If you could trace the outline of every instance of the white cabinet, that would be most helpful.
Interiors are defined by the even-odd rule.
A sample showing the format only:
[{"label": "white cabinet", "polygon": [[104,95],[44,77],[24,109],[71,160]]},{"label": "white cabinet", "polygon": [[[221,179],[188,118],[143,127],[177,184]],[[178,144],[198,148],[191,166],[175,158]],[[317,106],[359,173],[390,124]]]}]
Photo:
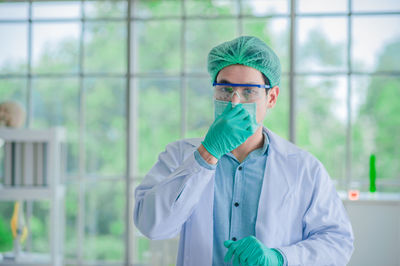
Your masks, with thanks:
[{"label": "white cabinet", "polygon": [[344,200],[344,205],[347,211],[352,224],[355,239],[354,244],[355,249],[348,266],[374,266],[379,265],[396,266],[400,265],[400,194],[385,194],[377,193],[372,197],[365,193],[366,197],[360,197],[360,200],[352,201],[348,200]]},{"label": "white cabinet", "polygon": [[[63,177],[65,162],[65,130],[61,128],[54,128],[46,130],[14,129],[0,128],[0,141],[4,149],[7,143],[17,143],[22,144],[22,154],[25,152],[29,153],[33,144],[43,148],[43,161],[38,160],[36,155],[30,157],[22,156],[17,157],[9,156],[9,151],[5,148],[4,158],[8,156],[13,160],[11,169],[5,165],[2,183],[0,187],[0,201],[48,200],[50,208],[49,235],[49,240],[50,254],[27,254],[21,257],[21,261],[16,261],[0,260],[0,265],[45,265],[58,266],[63,264],[64,220],[65,213],[64,206],[65,189]],[[10,173],[15,179],[15,174],[19,174],[18,183],[5,179],[10,177]],[[34,179],[29,175],[36,172]]]}]

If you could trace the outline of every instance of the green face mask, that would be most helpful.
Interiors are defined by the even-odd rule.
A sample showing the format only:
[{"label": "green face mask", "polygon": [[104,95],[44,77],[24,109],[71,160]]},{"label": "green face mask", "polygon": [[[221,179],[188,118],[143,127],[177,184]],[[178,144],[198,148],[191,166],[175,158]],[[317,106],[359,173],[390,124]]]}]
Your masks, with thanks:
[{"label": "green face mask", "polygon": [[[221,101],[214,99],[214,119],[221,115],[228,104],[230,102],[226,101]],[[243,108],[249,113],[252,118],[254,118],[254,121],[256,121],[256,112],[257,108],[256,103],[242,103]]]}]

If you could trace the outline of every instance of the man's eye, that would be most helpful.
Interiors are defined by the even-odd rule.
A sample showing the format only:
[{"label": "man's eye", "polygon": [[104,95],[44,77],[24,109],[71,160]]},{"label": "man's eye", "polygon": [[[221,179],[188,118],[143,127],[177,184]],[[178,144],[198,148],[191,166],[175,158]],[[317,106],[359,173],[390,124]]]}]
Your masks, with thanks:
[{"label": "man's eye", "polygon": [[233,90],[233,88],[231,87],[222,87],[221,90],[223,92],[232,92]]},{"label": "man's eye", "polygon": [[251,88],[244,88],[243,91],[245,94],[252,95],[256,94],[257,92],[255,89]]}]

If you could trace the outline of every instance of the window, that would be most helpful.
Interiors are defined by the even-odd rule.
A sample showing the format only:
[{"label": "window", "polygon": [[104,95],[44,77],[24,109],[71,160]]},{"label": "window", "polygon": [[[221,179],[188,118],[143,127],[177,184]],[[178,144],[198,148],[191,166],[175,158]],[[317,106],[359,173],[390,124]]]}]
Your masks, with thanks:
[{"label": "window", "polygon": [[[369,156],[375,153],[377,163],[378,191],[400,192],[400,122],[399,118],[400,74],[400,4],[397,0],[373,1],[339,0],[330,3],[306,0],[277,0],[271,1],[245,0],[128,0],[36,1],[0,1],[0,99],[16,99],[24,105],[28,115],[26,126],[30,128],[65,127],[68,133],[68,147],[65,254],[67,264],[114,264],[175,265],[178,240],[149,241],[134,228],[132,218],[133,191],[168,143],[184,137],[199,137],[204,135],[213,119],[211,85],[206,69],[206,58],[211,47],[240,35],[254,35],[267,42],[280,56],[283,72],[278,105],[270,111],[264,123],[273,131],[314,154],[325,166],[339,189],[345,189],[355,181],[362,191],[368,189]],[[40,250],[47,234],[40,234],[41,220],[37,219],[32,229],[32,248],[36,242]],[[34,215],[46,213],[47,208],[33,202],[30,208]],[[0,203],[0,214],[5,218],[11,203]]]}]

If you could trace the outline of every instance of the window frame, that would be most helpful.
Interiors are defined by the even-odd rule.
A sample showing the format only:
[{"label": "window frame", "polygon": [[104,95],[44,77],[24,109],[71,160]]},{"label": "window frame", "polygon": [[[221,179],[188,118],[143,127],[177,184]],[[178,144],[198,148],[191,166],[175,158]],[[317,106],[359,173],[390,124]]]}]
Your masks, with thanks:
[{"label": "window frame", "polygon": [[[80,18],[66,19],[32,19],[32,5],[36,0],[23,1],[17,0],[12,3],[28,3],[28,19],[0,19],[0,24],[7,23],[28,23],[28,43],[27,74],[0,74],[0,79],[26,79],[27,95],[27,128],[31,127],[33,118],[32,80],[36,78],[59,78],[70,76],[79,77],[79,164],[78,175],[74,179],[79,188],[78,195],[79,199],[77,220],[78,236],[75,260],[66,260],[66,263],[72,263],[82,265],[92,265],[83,259],[84,227],[85,185],[87,181],[85,170],[85,121],[83,113],[85,97],[84,92],[84,78],[89,77],[117,77],[126,79],[126,166],[126,174],[116,178],[125,180],[126,205],[125,210],[126,221],[125,226],[125,251],[124,264],[132,265],[135,261],[135,230],[132,219],[133,215],[134,187],[144,177],[138,174],[138,145],[139,141],[137,119],[138,115],[137,100],[138,90],[136,82],[139,77],[155,77],[160,78],[160,74],[137,72],[134,57],[136,38],[134,27],[135,23],[143,21],[159,21],[168,20],[179,21],[181,25],[179,43],[180,41],[180,69],[178,73],[162,75],[161,77],[170,77],[180,79],[180,137],[184,138],[187,131],[187,109],[188,101],[186,93],[186,86],[190,78],[208,78],[208,74],[204,72],[198,73],[187,71],[186,60],[187,50],[185,46],[187,20],[206,20],[233,19],[237,22],[235,26],[237,35],[241,35],[243,31],[243,21],[254,18],[260,19],[285,18],[289,20],[289,71],[281,73],[289,78],[288,86],[289,96],[289,130],[288,135],[291,142],[296,143],[296,96],[295,78],[301,76],[345,75],[347,79],[347,114],[345,164],[346,171],[345,180],[335,180],[338,186],[349,190],[352,179],[352,161],[351,157],[352,135],[351,117],[352,89],[352,77],[368,75],[369,76],[383,76],[400,77],[400,71],[368,72],[352,71],[352,18],[363,16],[400,15],[400,11],[387,12],[383,11],[371,12],[352,12],[352,0],[347,0],[347,12],[298,13],[297,8],[298,0],[286,0],[290,11],[286,14],[280,13],[263,16],[257,16],[242,14],[243,0],[233,0],[232,2],[238,6],[238,14],[218,16],[196,15],[186,16],[185,0],[180,0],[181,15],[149,18],[136,17],[134,10],[139,0],[120,0],[127,3],[126,17],[110,18],[86,18],[84,13],[85,3],[89,0],[79,0],[81,12]],[[347,44],[346,49],[347,63],[346,61],[347,71],[331,71],[323,72],[314,71],[306,72],[295,70],[296,53],[297,19],[307,17],[342,17],[347,19]],[[79,64],[77,73],[59,74],[38,74],[32,73],[32,24],[41,22],[79,22],[81,26],[79,44]],[[105,22],[113,21],[125,22],[127,30],[126,43],[127,64],[125,73],[116,74],[104,73],[84,73],[84,61],[85,49],[84,44],[85,22]],[[378,181],[379,185],[400,187],[400,179]],[[98,180],[104,182],[115,180],[114,177],[99,177]],[[115,263],[101,262],[105,265],[114,265]]]}]

